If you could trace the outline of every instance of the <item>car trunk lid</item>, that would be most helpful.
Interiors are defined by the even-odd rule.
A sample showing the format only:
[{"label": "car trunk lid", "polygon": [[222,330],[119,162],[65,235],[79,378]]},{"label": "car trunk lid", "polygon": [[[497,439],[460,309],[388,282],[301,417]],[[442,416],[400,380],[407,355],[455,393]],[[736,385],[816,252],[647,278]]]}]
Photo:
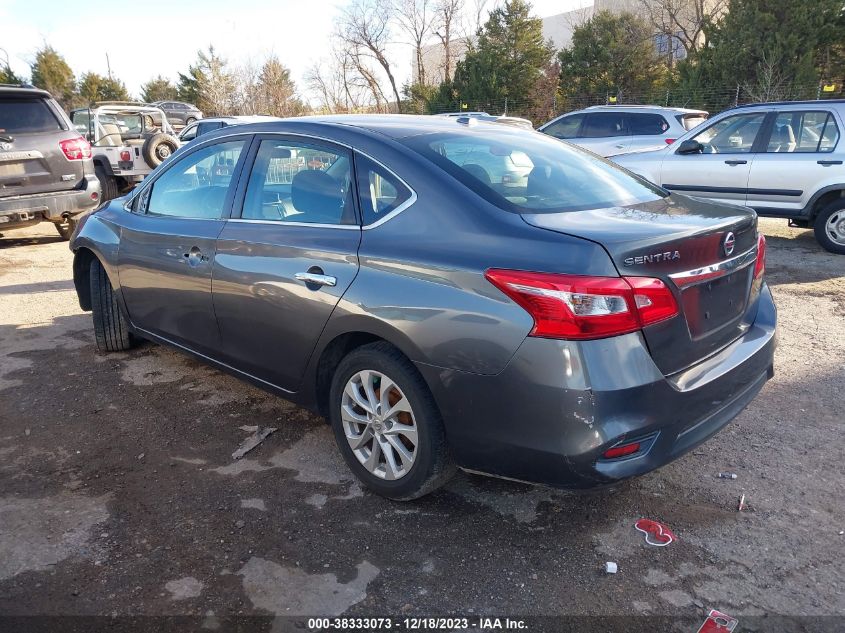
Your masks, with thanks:
[{"label": "car trunk lid", "polygon": [[0,197],[26,195],[75,189],[84,177],[83,160],[68,160],[61,147],[61,141],[78,138],[78,134],[67,129],[67,125],[53,109],[47,99],[37,96],[21,96],[17,95],[0,95]]},{"label": "car trunk lid", "polygon": [[534,226],[595,241],[606,249],[622,276],[658,277],[673,291],[679,308],[678,317],[647,327],[643,331],[654,361],[666,376],[677,372],[716,352],[740,336],[753,320],[754,303],[751,294],[757,240],[756,215],[748,209],[718,205],[703,200],[675,195],[632,206],[555,213],[523,214],[524,220]]}]

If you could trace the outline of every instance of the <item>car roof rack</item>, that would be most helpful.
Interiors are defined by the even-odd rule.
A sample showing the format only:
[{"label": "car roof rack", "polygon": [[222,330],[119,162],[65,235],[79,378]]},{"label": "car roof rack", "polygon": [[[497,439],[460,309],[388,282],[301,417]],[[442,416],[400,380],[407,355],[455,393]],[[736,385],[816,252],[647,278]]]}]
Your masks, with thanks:
[{"label": "car roof rack", "polygon": [[91,105],[95,107],[111,105],[123,105],[140,106],[155,107],[140,101],[130,101],[112,100],[107,101],[103,101],[93,102]]},{"label": "car roof rack", "polygon": [[18,88],[33,89],[38,89],[33,85],[25,83],[0,83],[0,87]]},{"label": "car roof rack", "polygon": [[734,106],[729,109],[737,109],[755,107],[778,106],[826,104],[841,104],[845,103],[845,99],[818,99],[814,100],[779,101],[767,102],[762,102],[742,104]]}]

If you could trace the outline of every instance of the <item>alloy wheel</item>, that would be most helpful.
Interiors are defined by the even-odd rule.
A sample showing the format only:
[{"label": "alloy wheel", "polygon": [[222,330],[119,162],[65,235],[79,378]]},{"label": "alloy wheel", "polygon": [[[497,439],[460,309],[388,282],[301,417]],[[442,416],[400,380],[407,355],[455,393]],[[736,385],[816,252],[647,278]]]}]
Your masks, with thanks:
[{"label": "alloy wheel", "polygon": [[414,463],[417,455],[418,437],[416,420],[410,403],[402,391],[394,381],[384,374],[373,370],[363,370],[354,374],[345,386],[341,402],[341,417],[344,432],[354,455],[367,470],[377,477],[387,480],[397,480],[407,475]]},{"label": "alloy wheel", "polygon": [[833,242],[839,245],[845,245],[845,210],[840,210],[833,213],[827,220],[825,228],[826,233]]}]

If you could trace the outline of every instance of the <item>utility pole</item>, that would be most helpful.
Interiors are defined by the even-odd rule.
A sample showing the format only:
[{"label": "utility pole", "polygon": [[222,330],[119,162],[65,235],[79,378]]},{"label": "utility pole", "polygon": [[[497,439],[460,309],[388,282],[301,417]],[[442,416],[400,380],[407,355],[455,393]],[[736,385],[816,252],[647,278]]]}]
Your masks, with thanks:
[{"label": "utility pole", "polygon": [[109,58],[107,51],[105,54],[106,57],[108,77],[110,81],[112,80],[112,76]]}]

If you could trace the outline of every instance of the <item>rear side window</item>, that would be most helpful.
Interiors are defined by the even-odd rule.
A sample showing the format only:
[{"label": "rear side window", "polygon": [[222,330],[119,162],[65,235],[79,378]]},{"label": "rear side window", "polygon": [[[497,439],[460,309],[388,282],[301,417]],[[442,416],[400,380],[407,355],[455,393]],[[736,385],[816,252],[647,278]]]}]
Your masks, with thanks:
[{"label": "rear side window", "polygon": [[154,215],[188,218],[217,219],[221,218],[232,177],[245,142],[241,140],[207,146],[189,155],[172,165],[154,182],[146,203],[146,213]]},{"label": "rear side window", "polygon": [[617,112],[588,113],[580,136],[584,138],[598,138],[624,136],[630,134],[627,130],[624,113]]},{"label": "rear side window", "polygon": [[356,155],[356,168],[359,197],[361,204],[364,226],[372,224],[382,219],[410,200],[413,194],[396,176],[374,161],[362,155]]},{"label": "rear side window", "polygon": [[553,122],[543,129],[542,132],[559,139],[569,139],[577,136],[581,123],[584,118],[584,114],[575,114],[573,115],[564,117]]},{"label": "rear side window", "polygon": [[773,125],[767,148],[767,153],[824,153],[833,151],[839,139],[839,132],[835,121],[830,113],[818,111],[779,112]]},{"label": "rear side window", "polygon": [[630,135],[662,135],[669,129],[669,125],[665,118],[659,114],[645,113],[629,113],[627,116]]},{"label": "rear side window", "polygon": [[425,134],[404,139],[404,143],[440,167],[464,185],[491,203],[507,211],[522,213],[562,212],[630,205],[666,197],[666,192],[634,176],[603,159],[542,134],[500,130],[495,131],[479,131],[466,134]]},{"label": "rear side window", "polygon": [[0,133],[34,133],[59,131],[64,129],[59,120],[51,110],[45,100],[40,98],[4,98],[0,99]]},{"label": "rear side window", "polygon": [[197,131],[195,136],[199,136],[220,128],[223,126],[222,122],[216,121],[209,122],[202,122],[198,123]]}]

